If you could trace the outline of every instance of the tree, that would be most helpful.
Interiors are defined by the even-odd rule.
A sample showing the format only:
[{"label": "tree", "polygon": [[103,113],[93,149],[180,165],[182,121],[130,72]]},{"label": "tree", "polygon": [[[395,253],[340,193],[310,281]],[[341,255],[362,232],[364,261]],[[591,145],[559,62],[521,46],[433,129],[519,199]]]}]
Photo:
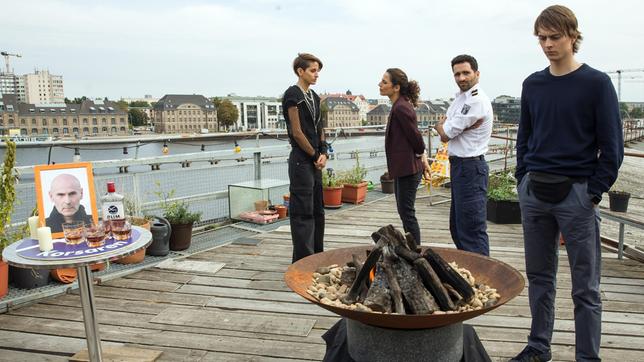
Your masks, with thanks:
[{"label": "tree", "polygon": [[235,124],[239,116],[239,112],[237,108],[230,100],[226,99],[220,99],[216,97],[212,99],[216,109],[217,113],[218,125],[218,132],[219,130],[219,126],[223,126],[227,128]]},{"label": "tree", "polygon": [[83,102],[81,101],[87,100],[87,97],[85,96],[83,96],[79,98],[77,97],[72,100],[71,100],[66,97],[64,100],[65,104],[80,104]]},{"label": "tree", "polygon": [[147,124],[147,123],[149,119],[148,115],[143,111],[138,109],[133,108],[128,111],[129,117],[130,122],[133,127],[141,126]]},{"label": "tree", "polygon": [[123,111],[128,112],[129,106],[127,102],[121,99],[122,100],[117,101],[116,104],[117,108],[118,108]]},{"label": "tree", "polygon": [[131,107],[138,107],[149,108],[150,106],[150,104],[148,102],[144,101],[133,101],[129,103],[130,108]]}]

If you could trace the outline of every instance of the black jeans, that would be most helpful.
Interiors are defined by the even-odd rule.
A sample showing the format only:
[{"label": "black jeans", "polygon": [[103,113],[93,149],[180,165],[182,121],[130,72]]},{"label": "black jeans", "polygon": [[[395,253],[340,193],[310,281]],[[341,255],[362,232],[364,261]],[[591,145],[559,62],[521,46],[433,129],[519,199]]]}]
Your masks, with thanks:
[{"label": "black jeans", "polygon": [[405,231],[411,233],[419,246],[421,244],[420,229],[415,213],[415,202],[417,190],[422,176],[422,171],[415,174],[394,178],[395,194],[397,209]]},{"label": "black jeans", "polygon": [[323,242],[325,222],[321,175],[321,171],[316,169],[309,157],[298,150],[292,150],[288,161],[289,169],[290,190],[289,211],[293,250],[292,263],[309,255],[323,251]]}]

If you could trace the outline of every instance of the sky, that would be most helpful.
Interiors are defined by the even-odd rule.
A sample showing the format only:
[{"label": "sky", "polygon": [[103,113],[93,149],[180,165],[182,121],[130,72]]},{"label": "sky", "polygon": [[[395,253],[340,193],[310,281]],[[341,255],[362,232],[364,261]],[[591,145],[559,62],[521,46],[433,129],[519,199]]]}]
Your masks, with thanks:
[{"label": "sky", "polygon": [[[123,1],[0,0],[0,50],[21,54],[22,58],[9,59],[15,72],[21,75],[42,68],[63,77],[66,97],[107,97],[111,99],[143,97],[146,93],[158,98],[166,94],[202,94],[206,96],[224,96],[232,93],[242,96],[278,96],[297,80],[290,66],[298,52],[309,52],[319,57],[324,65],[314,89],[319,93],[350,92],[372,98],[379,97],[377,85],[387,67],[399,67],[420,84],[422,99],[449,98],[457,92],[449,62],[456,55],[466,53],[478,58],[481,86],[491,98],[501,95],[520,96],[522,80],[533,72],[545,68],[548,64],[533,33],[534,20],[543,9],[556,3],[538,0],[439,1],[431,0],[247,0]],[[602,71],[644,69],[644,28],[641,17],[644,2],[637,0],[577,0],[562,2],[576,13],[584,39],[576,59]],[[623,73],[621,101],[644,101],[644,71]]]}]

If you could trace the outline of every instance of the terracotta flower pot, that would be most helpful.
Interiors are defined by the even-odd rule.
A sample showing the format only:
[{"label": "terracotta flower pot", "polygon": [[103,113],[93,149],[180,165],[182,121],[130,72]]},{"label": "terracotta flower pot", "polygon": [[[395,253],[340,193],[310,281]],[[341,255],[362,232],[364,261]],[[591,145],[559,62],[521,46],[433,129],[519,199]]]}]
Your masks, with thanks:
[{"label": "terracotta flower pot", "polygon": [[[51,277],[59,282],[67,284],[72,283],[76,280],[77,276],[77,268],[59,268],[57,269],[52,269],[50,272]],[[90,269],[93,271],[100,271],[105,269],[105,263],[98,263],[90,265]]]},{"label": "terracotta flower pot", "polygon": [[368,182],[365,181],[359,184],[353,185],[345,184],[342,193],[342,202],[352,203],[356,204],[364,202],[366,195]]},{"label": "terracotta flower pot", "polygon": [[259,200],[254,202],[254,206],[256,211],[262,211],[267,209],[268,205],[268,200]]},{"label": "terracotta flower pot", "polygon": [[343,186],[339,186],[335,187],[323,187],[323,200],[325,208],[340,208],[342,205],[342,200]]},{"label": "terracotta flower pot", "polygon": [[8,292],[8,264],[0,259],[0,298],[4,297]]},{"label": "terracotta flower pot", "polygon": [[[142,262],[144,260],[146,253],[146,248],[143,248],[135,253],[117,260],[114,262],[121,264],[134,264]],[[150,224],[149,220],[143,218],[135,217],[130,218],[132,226],[133,225],[139,226],[147,230],[150,230]]]},{"label": "terracotta flower pot", "polygon": [[275,208],[278,214],[280,220],[286,217],[287,213],[287,207],[283,205],[276,205]]}]

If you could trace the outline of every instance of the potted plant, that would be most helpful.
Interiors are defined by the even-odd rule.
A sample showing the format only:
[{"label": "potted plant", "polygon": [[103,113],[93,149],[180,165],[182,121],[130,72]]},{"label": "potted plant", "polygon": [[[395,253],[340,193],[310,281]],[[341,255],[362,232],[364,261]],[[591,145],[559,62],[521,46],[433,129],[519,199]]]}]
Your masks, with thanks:
[{"label": "potted plant", "polygon": [[9,227],[11,220],[11,216],[16,198],[15,190],[16,178],[15,167],[16,144],[5,137],[6,148],[5,157],[2,166],[2,172],[0,175],[0,298],[7,294],[8,290],[8,264],[2,260],[1,256],[3,251],[13,240],[11,235],[9,235]]},{"label": "potted plant", "polygon": [[[126,214],[132,226],[138,226],[148,230],[149,232],[151,225],[152,216],[132,216],[135,215],[140,215],[137,210],[137,206],[132,195],[126,195],[123,201]],[[124,264],[133,264],[142,262],[144,260],[146,253],[146,248],[143,248],[133,254],[124,257],[116,260],[115,263]]]},{"label": "potted plant", "polygon": [[190,212],[187,205],[184,201],[176,200],[172,200],[175,190],[171,190],[170,192],[158,191],[156,193],[162,200],[161,206],[163,210],[163,216],[170,224],[172,229],[170,237],[170,250],[177,251],[184,250],[190,247],[193,227],[194,222],[198,222],[201,217],[201,212]]},{"label": "potted plant", "polygon": [[342,207],[342,195],[343,185],[339,181],[332,168],[327,168],[326,172],[323,172],[322,176],[323,192],[324,207],[333,209]]},{"label": "potted plant", "polygon": [[390,194],[394,193],[394,181],[387,171],[380,176],[381,188],[382,192],[386,194]]},{"label": "potted plant", "polygon": [[622,212],[626,212],[628,207],[628,203],[630,198],[630,192],[625,190],[625,185],[621,182],[621,178],[619,176],[616,181],[612,186],[608,193],[609,199],[609,207],[611,211]]},{"label": "potted plant", "polygon": [[367,173],[367,169],[360,166],[359,157],[356,152],[356,165],[350,170],[342,172],[339,177],[343,185],[342,194],[342,201],[357,204],[362,202],[365,200],[366,196],[368,182],[364,180]]},{"label": "potted plant", "polygon": [[499,224],[521,224],[521,214],[516,187],[516,181],[512,170],[507,170],[491,174],[490,173],[488,186],[487,201],[487,220]]}]

